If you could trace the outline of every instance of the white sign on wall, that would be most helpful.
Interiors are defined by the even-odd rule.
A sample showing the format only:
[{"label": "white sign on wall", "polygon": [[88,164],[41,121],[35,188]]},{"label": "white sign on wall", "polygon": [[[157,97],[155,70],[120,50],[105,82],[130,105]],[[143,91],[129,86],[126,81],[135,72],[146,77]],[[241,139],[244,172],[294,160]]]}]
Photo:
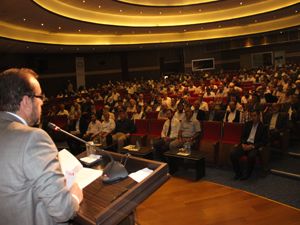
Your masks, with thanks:
[{"label": "white sign on wall", "polygon": [[77,90],[80,86],[84,86],[85,88],[85,64],[84,57],[76,57],[76,76],[77,86]]}]

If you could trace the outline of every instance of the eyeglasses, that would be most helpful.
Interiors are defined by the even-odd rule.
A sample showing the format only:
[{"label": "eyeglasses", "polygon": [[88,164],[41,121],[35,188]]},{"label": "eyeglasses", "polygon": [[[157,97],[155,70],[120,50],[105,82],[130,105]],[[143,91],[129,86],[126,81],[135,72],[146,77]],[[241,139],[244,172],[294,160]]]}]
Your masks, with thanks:
[{"label": "eyeglasses", "polygon": [[45,96],[43,95],[31,95],[32,98],[35,98],[33,97],[41,99],[43,102],[45,100]]}]

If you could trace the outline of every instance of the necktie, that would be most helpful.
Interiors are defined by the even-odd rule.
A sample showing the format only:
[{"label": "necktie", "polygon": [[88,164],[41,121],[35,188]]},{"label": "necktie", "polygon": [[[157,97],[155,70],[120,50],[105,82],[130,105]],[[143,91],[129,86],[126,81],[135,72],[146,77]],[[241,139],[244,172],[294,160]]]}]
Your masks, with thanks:
[{"label": "necktie", "polygon": [[170,121],[168,130],[167,135],[169,137],[171,133],[171,119]]}]

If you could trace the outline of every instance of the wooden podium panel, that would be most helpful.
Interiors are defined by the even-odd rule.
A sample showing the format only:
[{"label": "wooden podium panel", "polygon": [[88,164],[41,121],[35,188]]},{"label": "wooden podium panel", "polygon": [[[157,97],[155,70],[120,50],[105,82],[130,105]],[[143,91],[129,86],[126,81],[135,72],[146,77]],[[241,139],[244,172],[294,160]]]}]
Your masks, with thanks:
[{"label": "wooden podium panel", "polygon": [[[153,173],[141,182],[139,184],[129,177],[116,183],[110,184],[104,184],[100,177],[83,189],[83,193],[84,197],[77,215],[74,219],[74,224],[91,225],[111,225],[119,223],[134,211],[137,206],[164,183],[169,178],[167,164],[155,161],[129,156],[127,160],[126,166],[125,166],[129,174],[137,171],[146,167],[153,170]],[[121,161],[126,156],[121,154],[108,152],[110,153],[116,161]],[[78,157],[79,158],[86,156],[86,152],[82,152]],[[103,155],[100,150],[99,154]]]}]

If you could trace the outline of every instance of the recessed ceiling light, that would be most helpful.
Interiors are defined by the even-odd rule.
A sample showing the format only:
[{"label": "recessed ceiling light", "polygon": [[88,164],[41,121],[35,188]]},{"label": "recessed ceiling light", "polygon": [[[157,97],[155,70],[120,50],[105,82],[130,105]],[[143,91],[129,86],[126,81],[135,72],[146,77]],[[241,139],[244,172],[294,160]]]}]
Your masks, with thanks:
[{"label": "recessed ceiling light", "polygon": [[78,29],[78,32],[81,32],[81,29]]},{"label": "recessed ceiling light", "polygon": [[243,2],[240,2],[240,5],[243,5]]},{"label": "recessed ceiling light", "polygon": [[62,29],[59,25],[58,29],[61,30]]},{"label": "recessed ceiling light", "polygon": [[296,10],[295,9],[295,13],[298,13],[300,11]]},{"label": "recessed ceiling light", "polygon": [[87,1],[83,0],[82,3],[85,3]]},{"label": "recessed ceiling light", "polygon": [[186,32],[188,30],[185,29],[182,31]]},{"label": "recessed ceiling light", "polygon": [[44,26],[44,23],[41,23],[41,26]]},{"label": "recessed ceiling light", "polygon": [[98,8],[101,8],[101,5],[98,5]]},{"label": "recessed ceiling light", "polygon": [[123,12],[123,10],[121,9],[118,11]]},{"label": "recessed ceiling light", "polygon": [[26,18],[23,18],[23,21],[26,21]]}]

